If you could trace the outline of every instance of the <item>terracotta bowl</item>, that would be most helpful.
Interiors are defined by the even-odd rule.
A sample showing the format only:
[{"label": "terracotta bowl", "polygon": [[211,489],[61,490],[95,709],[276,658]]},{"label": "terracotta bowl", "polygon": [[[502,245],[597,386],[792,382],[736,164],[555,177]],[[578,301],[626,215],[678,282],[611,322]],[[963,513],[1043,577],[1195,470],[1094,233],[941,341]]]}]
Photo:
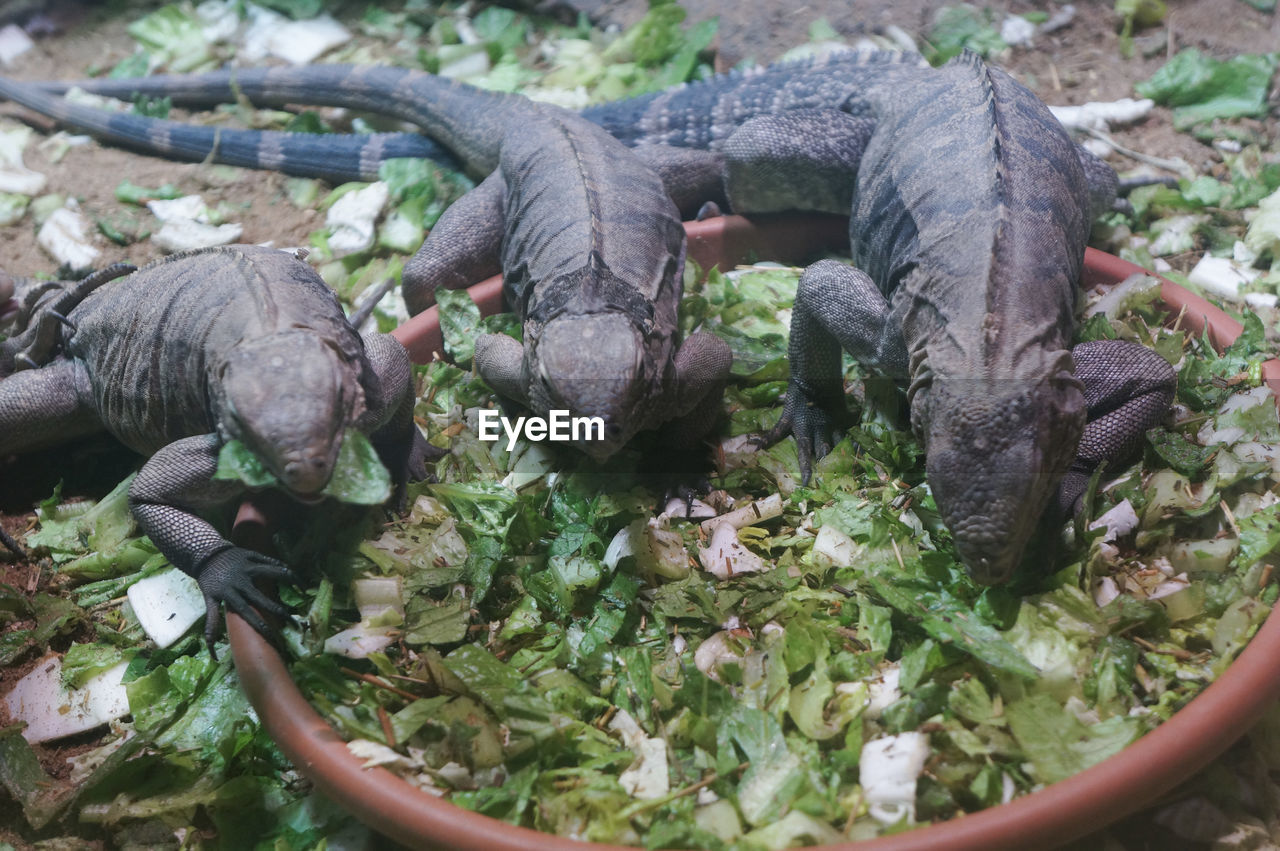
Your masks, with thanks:
[{"label": "terracotta bowl", "polygon": [[[1001,806],[902,834],[855,844],[860,849],[977,849],[1049,847],[1068,842],[1138,810],[1203,767],[1239,738],[1280,695],[1280,616],[1271,615],[1236,661],[1209,687],[1166,722],[1117,755],[1077,775]],[[481,851],[522,851],[530,848],[584,851],[584,843],[514,826],[461,808],[421,792],[382,768],[365,769],[296,688],[283,661],[244,621],[229,616],[230,641],[243,686],[263,722],[284,753],[322,792],[378,831],[412,847],[448,847]],[[733,216],[689,225],[690,254],[704,269],[718,262],[724,269],[755,255],[796,263],[820,248],[838,248],[846,239],[844,221],[830,216],[747,221]],[[1241,333],[1241,325],[1204,300],[1165,280],[1161,296],[1172,312],[1182,312],[1182,326],[1198,333],[1207,326],[1213,344],[1223,347]],[[434,307],[395,332],[417,360],[426,361],[441,347],[438,320]],[[1111,284],[1143,269],[1092,248],[1085,255],[1085,285]],[[500,308],[500,281],[494,278],[471,287],[473,298],[488,312]],[[236,525],[246,537],[266,531],[257,510],[247,503]],[[1280,360],[1264,364],[1265,381],[1280,396]],[[826,847],[851,849],[854,843]]]}]

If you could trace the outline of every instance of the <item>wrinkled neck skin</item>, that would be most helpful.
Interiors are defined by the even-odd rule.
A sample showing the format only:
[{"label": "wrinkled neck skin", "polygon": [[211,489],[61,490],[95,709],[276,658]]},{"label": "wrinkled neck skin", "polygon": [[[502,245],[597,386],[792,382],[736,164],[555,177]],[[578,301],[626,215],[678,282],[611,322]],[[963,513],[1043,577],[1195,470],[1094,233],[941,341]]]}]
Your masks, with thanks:
[{"label": "wrinkled neck skin", "polygon": [[[586,267],[538,290],[542,298],[527,309],[524,333],[523,385],[527,390],[526,404],[535,415],[544,416],[559,409],[574,417],[599,417],[603,422],[603,439],[572,441],[576,447],[599,462],[613,455],[637,433],[660,422],[668,394],[674,392],[674,321],[667,324],[655,322],[655,304],[642,296],[639,290],[614,276],[596,256]],[[682,270],[679,263],[668,263],[659,290],[679,296]]]},{"label": "wrinkled neck skin", "polygon": [[345,428],[354,424],[365,410],[364,392],[357,379],[356,372],[339,351],[305,329],[293,329],[238,344],[215,367],[213,408],[223,441],[239,439],[265,463],[293,497],[305,502],[317,501],[333,473]]}]

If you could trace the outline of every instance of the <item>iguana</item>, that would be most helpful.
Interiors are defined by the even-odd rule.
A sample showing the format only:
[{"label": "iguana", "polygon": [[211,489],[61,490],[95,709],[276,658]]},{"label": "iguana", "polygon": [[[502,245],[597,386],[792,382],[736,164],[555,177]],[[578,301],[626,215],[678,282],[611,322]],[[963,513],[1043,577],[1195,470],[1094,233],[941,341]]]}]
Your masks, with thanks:
[{"label": "iguana", "polygon": [[[593,124],[566,110],[530,101],[522,96],[489,92],[424,73],[388,67],[319,66],[254,73],[262,81],[246,81],[248,98],[264,84],[280,102],[303,98],[353,108],[370,108],[415,123],[455,153],[482,182],[447,210],[401,275],[406,303],[415,315],[431,305],[437,287],[458,288],[502,271],[507,302],[524,322],[523,344],[503,335],[485,335],[476,342],[477,370],[497,391],[544,416],[559,408],[575,416],[601,418],[604,431],[577,445],[597,460],[611,456],[637,432],[663,425],[676,443],[695,445],[713,423],[732,359],[725,342],[697,332],[679,345],[676,311],[682,294],[685,245],[679,212],[655,168],[663,173],[675,197],[688,203],[716,190],[699,182],[701,174],[718,185],[719,159],[698,153],[657,150],[644,161]],[[54,111],[38,92],[12,81],[0,81],[0,93],[42,110]],[[74,113],[63,103],[60,116],[74,122],[86,107]],[[377,104],[368,103],[365,92],[377,92]]]},{"label": "iguana", "polygon": [[130,487],[129,505],[140,526],[172,564],[197,579],[208,607],[204,633],[211,646],[217,630],[219,604],[223,602],[266,636],[268,625],[251,607],[282,616],[286,610],[254,587],[254,579],[291,580],[289,569],[273,558],[232,545],[201,514],[229,502],[245,491],[241,482],[213,478],[223,444],[236,439],[246,445],[298,501],[317,502],[332,472],[348,428],[367,434],[398,485],[425,476],[426,443],[411,419],[414,400],[408,354],[390,335],[358,336],[348,324],[334,295],[307,263],[281,251],[254,246],[230,246],[176,254],[120,277],[68,288],[66,323],[56,322],[61,338],[56,346],[38,351],[45,363],[0,379],[0,456],[42,448],[104,430],[148,458]]},{"label": "iguana", "polygon": [[[1094,468],[1126,457],[1167,413],[1177,381],[1170,364],[1150,349],[1116,340],[1071,347],[1077,291],[1091,219],[1109,207],[1116,187],[1114,171],[1073,143],[1042,102],[1012,78],[967,52],[939,69],[926,71],[903,64],[886,65],[862,92],[836,109],[816,107],[809,88],[829,85],[820,77],[772,91],[775,102],[785,92],[799,107],[746,116],[771,93],[757,78],[745,78],[732,104],[697,111],[692,86],[650,99],[634,123],[647,143],[708,145],[725,154],[728,203],[739,213],[802,208],[849,214],[853,267],[827,260],[811,266],[801,278],[792,317],[789,350],[791,378],[782,416],[764,443],[794,433],[806,482],[812,457],[830,450],[833,418],[843,409],[841,349],[880,374],[906,382],[912,428],[924,443],[927,480],[961,558],[974,579],[985,584],[1010,580],[1050,503],[1055,512],[1075,507]],[[672,116],[707,113],[709,120],[669,123]],[[717,116],[737,129],[718,137]]]},{"label": "iguana", "polygon": [[[844,109],[795,109],[747,118],[718,145],[726,159],[726,196],[739,213],[799,208],[849,212],[853,267],[827,260],[811,266],[801,278],[793,311],[789,349],[791,377],[782,417],[764,443],[794,433],[806,482],[812,457],[830,450],[833,417],[843,408],[841,348],[881,375],[907,382],[912,428],[924,443],[927,480],[962,560],[975,580],[987,584],[1011,579],[1050,502],[1056,511],[1075,507],[1094,469],[1129,455],[1168,411],[1177,381],[1170,365],[1151,349],[1114,340],[1071,347],[1077,289],[1091,219],[1114,198],[1115,173],[1074,144],[1041,101],[1012,78],[967,52],[936,71],[891,70]],[[668,142],[690,140],[690,130],[651,126],[645,138]]]},{"label": "iguana", "polygon": [[[590,109],[582,113],[640,151],[664,145],[718,151],[725,155],[727,185],[736,211],[807,208],[852,212],[850,229],[858,273],[828,265],[816,266],[804,280],[793,331],[793,383],[777,435],[796,430],[807,476],[809,456],[827,447],[828,414],[839,402],[830,364],[842,345],[890,375],[909,380],[913,425],[926,441],[927,470],[941,511],[972,574],[984,583],[1008,579],[1033,528],[1073,459],[1088,406],[1105,449],[1128,444],[1167,407],[1173,372],[1140,351],[1125,350],[1138,364],[1116,364],[1116,351],[1103,347],[1095,360],[1086,348],[1079,359],[1105,380],[1083,393],[1069,353],[1075,295],[1090,217],[1111,206],[1117,179],[1110,167],[1072,143],[1038,98],[1007,76],[967,55],[936,71],[911,55],[849,53],[728,75]],[[164,94],[191,106],[225,99],[231,87],[260,103],[333,102],[385,111],[389,90],[366,86],[319,101],[309,96],[344,71],[291,71],[297,87],[276,87],[275,70],[94,83],[89,88],[105,94]]]}]

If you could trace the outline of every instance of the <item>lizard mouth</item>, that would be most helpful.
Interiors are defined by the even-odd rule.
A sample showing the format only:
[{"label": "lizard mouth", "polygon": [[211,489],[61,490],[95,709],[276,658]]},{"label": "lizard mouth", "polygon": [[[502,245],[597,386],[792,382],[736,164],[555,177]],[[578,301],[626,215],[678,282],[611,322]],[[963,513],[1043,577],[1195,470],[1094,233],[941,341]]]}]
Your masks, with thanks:
[{"label": "lizard mouth", "polygon": [[295,498],[304,502],[319,502],[323,497],[322,490],[328,482],[333,471],[331,462],[325,455],[308,455],[299,458],[295,458],[285,463],[281,472],[281,478]]}]

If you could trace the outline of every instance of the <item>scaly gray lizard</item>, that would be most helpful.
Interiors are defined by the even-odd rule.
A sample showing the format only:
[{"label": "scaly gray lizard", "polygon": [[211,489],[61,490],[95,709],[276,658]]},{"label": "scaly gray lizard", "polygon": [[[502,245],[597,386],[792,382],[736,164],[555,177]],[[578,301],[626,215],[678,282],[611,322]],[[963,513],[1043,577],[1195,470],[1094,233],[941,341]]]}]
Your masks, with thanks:
[{"label": "scaly gray lizard", "polygon": [[[475,358],[478,371],[496,390],[544,416],[557,409],[603,420],[604,434],[577,445],[597,460],[611,456],[637,432],[663,425],[675,442],[693,446],[713,424],[732,358],[726,344],[711,335],[695,333],[678,346],[676,312],[682,293],[685,246],[679,212],[655,169],[667,180],[672,194],[687,205],[719,188],[719,159],[702,153],[655,149],[644,162],[598,127],[565,110],[407,70],[372,66],[316,66],[309,68],[247,71],[235,81],[245,95],[281,103],[302,100],[379,111],[414,123],[449,148],[483,183],[448,209],[402,273],[404,296],[412,314],[431,306],[436,287],[458,288],[502,271],[507,302],[524,322],[523,345],[501,334],[478,339]],[[56,112],[36,89],[9,81],[0,81],[0,93],[38,109]],[[84,118],[86,108],[62,104],[55,114],[73,123]],[[165,127],[170,141],[179,135],[171,124]]]},{"label": "scaly gray lizard", "polygon": [[830,450],[833,417],[844,408],[840,349],[882,375],[907,382],[912,428],[924,442],[928,483],[963,562],[978,582],[1009,580],[1056,493],[1059,510],[1074,507],[1096,467],[1125,458],[1169,411],[1176,375],[1163,357],[1141,346],[1113,340],[1071,347],[1077,289],[1092,214],[1106,208],[1114,191],[1114,173],[1075,146],[1038,97],[968,52],[933,72],[895,66],[861,95],[862,104],[852,109],[797,109],[745,119],[719,146],[727,161],[726,193],[735,211],[755,212],[802,208],[836,212],[849,210],[853,268],[830,260],[811,266],[801,278],[792,318],[789,354],[792,375],[782,417],[768,440],[794,433],[806,481],[811,458]]},{"label": "scaly gray lizard", "polygon": [[[911,378],[912,423],[925,439],[929,474],[940,509],[973,575],[985,582],[1005,580],[1017,564],[1032,529],[1072,461],[1088,404],[1106,448],[1132,443],[1142,423],[1159,416],[1171,391],[1171,371],[1137,351],[1129,393],[1118,393],[1116,350],[1100,348],[1093,371],[1112,379],[1082,393],[1067,347],[1073,326],[1072,311],[1089,217],[1110,207],[1117,187],[1114,171],[1070,142],[1039,99],[1004,75],[969,57],[936,71],[924,67],[917,56],[852,53],[733,74],[583,111],[585,115],[639,150],[664,145],[724,152],[728,184],[737,211],[792,209],[850,210],[855,262],[869,277],[830,266],[816,266],[805,279],[793,337],[793,386],[779,431],[797,430],[806,469],[810,455],[827,447],[828,415],[840,399],[828,366],[842,344],[894,377]],[[91,85],[102,93],[166,94],[192,106],[226,99],[231,80],[249,98],[273,104],[302,99],[303,85],[288,91],[273,87],[271,72],[241,72]],[[343,104],[384,111],[388,89],[335,95]],[[1088,349],[1079,352],[1082,367],[1094,363]]]},{"label": "scaly gray lizard", "polygon": [[425,477],[425,442],[412,420],[413,395],[408,355],[389,335],[358,336],[345,320],[335,296],[307,264],[284,252],[253,246],[231,246],[173,255],[108,283],[116,269],[66,291],[67,324],[54,322],[62,338],[56,346],[36,350],[44,364],[0,379],[0,455],[34,450],[104,430],[148,458],[128,492],[131,509],[141,528],[172,564],[197,579],[207,603],[206,639],[213,644],[221,601],[265,635],[268,626],[251,607],[282,616],[285,610],[254,587],[254,579],[292,579],[289,570],[275,559],[232,545],[200,514],[234,500],[245,489],[239,481],[214,480],[220,449],[227,440],[241,440],[299,501],[317,501],[329,478],[348,426],[368,434],[401,490],[408,479]]}]

